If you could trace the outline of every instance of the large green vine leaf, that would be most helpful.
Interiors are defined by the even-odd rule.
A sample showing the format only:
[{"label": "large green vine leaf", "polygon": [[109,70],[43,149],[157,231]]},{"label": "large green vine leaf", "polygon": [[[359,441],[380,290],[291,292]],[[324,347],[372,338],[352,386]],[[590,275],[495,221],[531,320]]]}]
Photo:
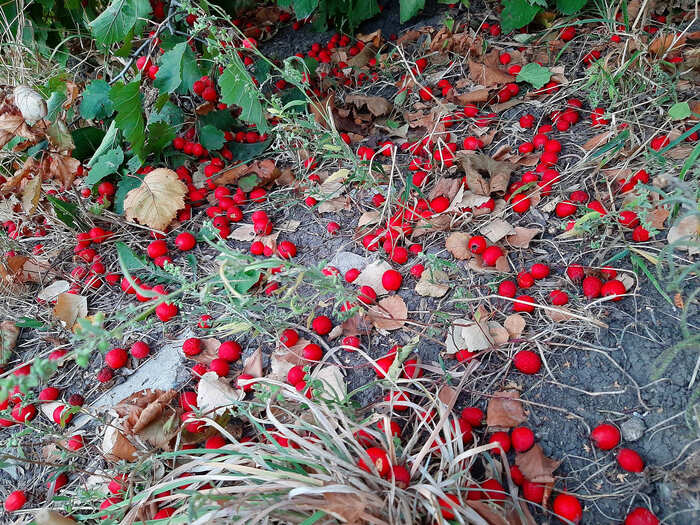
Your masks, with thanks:
[{"label": "large green vine leaf", "polygon": [[142,96],[140,92],[140,81],[137,79],[128,84],[117,83],[112,86],[110,93],[110,99],[113,103],[117,113],[114,121],[116,125],[122,132],[131,145],[132,149],[138,157],[143,158],[145,138],[145,131],[144,120],[142,112],[143,102]]},{"label": "large green vine leaf", "polygon": [[228,66],[220,77],[218,82],[221,90],[221,101],[229,105],[234,104],[242,107],[241,119],[256,125],[259,132],[264,133],[267,129],[267,124],[259,97],[260,93],[239,57],[233,54],[233,62]]},{"label": "large green vine leaf", "polygon": [[102,13],[89,24],[89,26],[96,40],[101,44],[110,45],[124,40],[134,27],[139,26],[143,24],[142,20],[146,19],[151,13],[151,6],[149,0],[114,0]]}]

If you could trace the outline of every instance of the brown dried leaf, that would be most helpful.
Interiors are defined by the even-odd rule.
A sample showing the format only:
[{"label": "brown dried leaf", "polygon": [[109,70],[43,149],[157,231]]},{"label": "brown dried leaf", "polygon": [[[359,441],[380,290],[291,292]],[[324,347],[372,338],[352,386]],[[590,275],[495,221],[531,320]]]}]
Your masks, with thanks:
[{"label": "brown dried leaf", "polygon": [[542,231],[536,228],[528,228],[517,226],[514,229],[515,233],[506,236],[506,240],[510,246],[518,248],[528,248],[532,239]]},{"label": "brown dried leaf", "polygon": [[454,404],[458,396],[458,392],[453,388],[446,384],[443,384],[440,388],[437,396],[439,400],[447,406],[450,407],[454,406]]},{"label": "brown dried leaf", "polygon": [[229,406],[244,398],[244,393],[242,389],[233,389],[225,379],[220,377],[214,372],[207,372],[201,377],[197,386],[197,405],[204,414],[214,412],[219,415],[225,412]]},{"label": "brown dried leaf", "polygon": [[519,393],[513,390],[496,392],[489,401],[487,409],[487,425],[490,427],[504,427],[508,428],[515,427],[527,420],[527,417],[523,409]]},{"label": "brown dried leaf", "polygon": [[692,255],[698,252],[699,249],[697,244],[700,237],[700,217],[696,214],[691,214],[681,218],[667,231],[667,240],[669,244],[673,244],[675,249],[687,250]]},{"label": "brown dried leaf", "polygon": [[450,213],[442,213],[442,214],[428,218],[422,218],[417,222],[412,235],[414,239],[426,234],[446,230],[450,227],[452,220]]},{"label": "brown dried leaf", "polygon": [[259,346],[250,356],[246,358],[243,364],[243,373],[252,375],[254,377],[263,377],[263,371],[262,354],[261,349]]},{"label": "brown dried leaf", "polygon": [[513,523],[508,521],[499,514],[494,511],[491,506],[485,502],[471,500],[467,500],[466,503],[470,507],[490,525],[513,525]]},{"label": "brown dried leaf", "polygon": [[32,215],[39,201],[41,190],[41,179],[39,176],[35,176],[27,182],[22,191],[22,200],[21,200],[23,211],[28,215]]},{"label": "brown dried leaf", "polygon": [[319,508],[337,519],[342,523],[355,524],[363,523],[366,520],[362,519],[365,512],[366,504],[366,500],[357,494],[349,493],[324,492],[323,495],[326,503]]},{"label": "brown dried leaf", "polygon": [[482,227],[480,229],[480,233],[486,237],[492,243],[496,243],[508,235],[511,235],[515,233],[513,226],[505,220],[498,218],[494,218]]},{"label": "brown dried leaf", "polygon": [[5,113],[0,116],[0,148],[5,146],[13,137],[18,136],[27,139],[33,142],[37,142],[39,138],[26,123],[24,117],[21,115]]},{"label": "brown dried leaf", "polygon": [[[482,195],[503,195],[508,185],[513,169],[512,163],[504,162],[494,160],[487,155],[480,153],[475,153],[459,152],[457,158],[462,168],[466,175],[468,187],[473,192]],[[488,176],[488,182],[485,180]]]},{"label": "brown dried leaf", "polygon": [[124,435],[119,429],[112,425],[107,425],[101,446],[101,449],[107,459],[114,461],[120,460],[124,460],[132,462],[137,459],[137,449]]},{"label": "brown dried leaf", "polygon": [[437,180],[433,188],[429,194],[428,199],[431,200],[439,196],[444,196],[448,198],[450,202],[454,199],[462,185],[461,179],[452,177],[453,178],[443,177]]},{"label": "brown dried leaf", "polygon": [[590,151],[594,149],[607,143],[613,135],[614,131],[607,131],[596,135],[591,138],[582,145],[582,148],[586,151]]},{"label": "brown dried leaf", "polygon": [[496,321],[488,321],[488,327],[490,336],[495,346],[500,346],[508,342],[510,336],[508,331],[501,324]]},{"label": "brown dried leaf", "polygon": [[655,229],[661,230],[665,228],[665,222],[668,217],[670,213],[668,209],[664,207],[657,207],[648,214],[647,218],[651,226]]},{"label": "brown dried leaf", "polygon": [[34,520],[37,525],[74,525],[77,523],[72,518],[65,516],[54,510],[40,509],[34,514]]},{"label": "brown dried leaf", "polygon": [[218,358],[218,350],[221,344],[220,340],[213,338],[201,339],[202,350],[199,354],[189,357],[191,359],[196,362],[201,363],[208,366],[214,358]]},{"label": "brown dried leaf", "polygon": [[469,73],[472,81],[477,84],[488,87],[494,87],[513,82],[515,82],[515,77],[512,76],[502,71],[497,67],[479,63],[469,60]]},{"label": "brown dried leaf", "polygon": [[433,297],[438,298],[444,296],[450,289],[449,285],[444,283],[450,280],[448,276],[443,270],[433,270],[427,269],[421,276],[421,277],[415,288],[416,293],[422,296]]},{"label": "brown dried leaf", "polygon": [[240,164],[233,167],[218,173],[216,177],[213,180],[214,184],[219,185],[228,185],[236,183],[240,178],[246,174],[249,167],[247,164]]},{"label": "brown dried leaf", "polygon": [[446,248],[456,259],[461,260],[469,259],[472,255],[468,248],[468,243],[471,236],[463,232],[453,232],[447,237],[445,242]]},{"label": "brown dried leaf", "polygon": [[390,331],[398,329],[403,327],[407,319],[408,310],[405,301],[398,295],[392,295],[383,299],[368,309],[367,317],[377,329]]},{"label": "brown dried leaf", "polygon": [[0,323],[0,365],[4,365],[9,359],[19,337],[20,330],[13,321],[7,320]]},{"label": "brown dried leaf", "polygon": [[37,161],[32,157],[29,157],[24,163],[21,168],[15,171],[12,177],[5,182],[0,189],[0,195],[7,195],[19,188],[23,180],[28,178],[38,171],[39,165]]},{"label": "brown dried leaf", "polygon": [[507,330],[509,335],[511,339],[516,339],[520,338],[526,326],[526,319],[521,315],[516,313],[510,315],[505,319],[504,324],[505,329]]},{"label": "brown dried leaf", "polygon": [[71,188],[81,162],[73,157],[50,153],[49,174],[51,177],[60,181],[63,188]]},{"label": "brown dried leaf", "polygon": [[332,213],[345,210],[352,210],[351,202],[350,198],[346,196],[338,197],[322,201],[317,208],[318,213]]},{"label": "brown dried leaf", "polygon": [[649,45],[649,51],[656,56],[660,56],[664,55],[668,52],[678,49],[684,45],[688,37],[684,33],[680,36],[673,33],[672,34],[660,35],[654,38],[654,39]]},{"label": "brown dried leaf", "polygon": [[393,110],[393,104],[383,97],[376,96],[351,95],[346,97],[345,102],[348,104],[353,104],[356,108],[361,109],[365,106],[370,112],[370,113],[376,117],[387,115]]},{"label": "brown dried leaf", "polygon": [[570,320],[574,318],[569,312],[571,311],[564,307],[559,307],[555,310],[551,310],[547,309],[546,312],[549,318],[554,322],[564,322]]},{"label": "brown dried leaf", "polygon": [[158,168],[147,174],[140,186],[128,192],[123,205],[127,220],[134,221],[158,230],[164,230],[176,216],[177,212],[185,206],[184,197],[187,192],[187,188],[174,171],[166,168]]},{"label": "brown dried leaf", "polygon": [[356,55],[348,59],[347,63],[349,67],[360,69],[365,67],[370,59],[376,54],[376,51],[372,45],[365,45],[363,49]]},{"label": "brown dried leaf", "polygon": [[365,315],[358,313],[346,320],[342,324],[343,335],[348,336],[370,335],[372,328],[372,324]]},{"label": "brown dried leaf", "polygon": [[125,432],[134,434],[138,433],[144,428],[160,417],[167,405],[177,396],[177,392],[171,389],[167,391],[159,390],[143,389],[132,394],[118,403],[113,409],[121,416],[125,418],[123,423]]},{"label": "brown dried leaf", "polygon": [[555,480],[553,473],[558,467],[561,462],[552,459],[545,456],[541,447],[539,444],[535,444],[526,453],[516,453],[516,457],[515,462],[525,477],[525,478],[534,483],[553,483]]},{"label": "brown dried leaf", "polygon": [[458,93],[453,90],[450,90],[447,95],[447,100],[459,105],[463,105],[488,102],[490,95],[489,90],[485,88],[480,88],[464,93]]},{"label": "brown dried leaf", "polygon": [[382,277],[385,271],[391,269],[391,266],[385,261],[381,260],[377,260],[366,266],[359,275],[354,282],[355,287],[367,286],[371,286],[378,295],[383,295],[389,292],[382,286]]},{"label": "brown dried leaf", "polygon": [[67,327],[72,327],[78,318],[82,318],[86,317],[88,313],[87,298],[83,296],[66,292],[58,295],[56,303],[53,312],[56,318],[64,322]]},{"label": "brown dried leaf", "polygon": [[229,235],[227,238],[244,242],[248,242],[253,241],[256,237],[256,235],[253,224],[243,224],[236,227]]}]

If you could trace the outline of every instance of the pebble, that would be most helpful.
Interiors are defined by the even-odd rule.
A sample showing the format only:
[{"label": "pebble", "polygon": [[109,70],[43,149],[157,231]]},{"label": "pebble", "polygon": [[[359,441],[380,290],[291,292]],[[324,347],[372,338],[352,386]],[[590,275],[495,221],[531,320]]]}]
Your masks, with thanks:
[{"label": "pebble", "polygon": [[621,427],[622,436],[625,441],[633,442],[639,440],[643,435],[646,427],[642,419],[638,417],[633,416],[622,424]]}]

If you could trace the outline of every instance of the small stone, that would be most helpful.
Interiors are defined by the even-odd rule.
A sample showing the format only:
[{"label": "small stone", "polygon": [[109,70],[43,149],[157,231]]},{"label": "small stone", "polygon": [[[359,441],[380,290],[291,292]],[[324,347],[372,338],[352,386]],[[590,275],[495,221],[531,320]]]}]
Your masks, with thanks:
[{"label": "small stone", "polygon": [[621,430],[622,436],[625,441],[633,442],[639,440],[643,435],[646,427],[642,419],[638,417],[633,416],[621,425]]}]

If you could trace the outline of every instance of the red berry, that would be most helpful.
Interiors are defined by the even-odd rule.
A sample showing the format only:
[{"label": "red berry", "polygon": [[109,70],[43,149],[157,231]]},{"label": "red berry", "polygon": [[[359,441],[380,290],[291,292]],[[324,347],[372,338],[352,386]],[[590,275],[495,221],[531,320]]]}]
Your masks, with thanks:
[{"label": "red berry", "polygon": [[225,360],[229,362],[234,362],[240,359],[242,353],[242,349],[239,343],[232,341],[224,341],[219,347],[217,353],[220,358]]},{"label": "red berry", "polygon": [[566,271],[567,275],[571,281],[575,282],[579,282],[584,278],[585,274],[584,270],[582,266],[577,264],[573,264],[568,267]]},{"label": "red berry", "polygon": [[627,516],[624,522],[624,525],[659,525],[659,520],[652,512],[645,508],[641,507],[637,507],[630,512]]},{"label": "red berry", "polygon": [[401,285],[402,281],[402,276],[398,271],[391,269],[386,270],[382,276],[382,284],[384,288],[391,291],[395,291],[399,289]]},{"label": "red berry", "polygon": [[649,240],[650,236],[650,232],[640,225],[635,227],[632,233],[632,239],[636,242],[645,242]]},{"label": "red berry", "polygon": [[566,494],[560,494],[554,499],[553,506],[553,511],[562,522],[567,523],[563,520],[565,519],[577,524],[582,520],[582,508],[580,502],[573,496]]},{"label": "red berry", "polygon": [[489,438],[489,443],[499,443],[502,450],[506,453],[510,452],[511,445],[511,441],[510,437],[507,432],[500,431],[495,433]]},{"label": "red berry", "polygon": [[523,497],[527,500],[536,504],[541,504],[544,496],[544,491],[545,487],[543,484],[530,482],[529,480],[524,480],[522,484],[522,489]]},{"label": "red berry", "polygon": [[466,407],[462,409],[461,418],[468,423],[473,427],[478,427],[483,424],[483,420],[485,416],[483,410],[477,407]]},{"label": "red berry", "polygon": [[346,272],[344,277],[346,281],[346,282],[350,283],[354,282],[356,278],[361,274],[360,270],[356,268],[351,268]]},{"label": "red berry", "polygon": [[225,377],[229,372],[229,363],[227,360],[220,358],[216,358],[211,361],[209,366],[209,370],[214,372],[221,377]]},{"label": "red berry", "polygon": [[141,341],[135,341],[130,348],[130,352],[133,357],[137,359],[143,359],[148,357],[150,350],[149,346],[145,342]]},{"label": "red berry", "polygon": [[359,291],[358,300],[364,304],[373,304],[376,300],[377,295],[373,288],[369,286],[362,286]]},{"label": "red berry", "polygon": [[280,339],[281,344],[287,347],[293,347],[297,343],[299,339],[299,334],[294,330],[290,328],[283,330]]},{"label": "red berry", "polygon": [[[371,462],[380,476],[384,477],[388,474],[391,467],[387,453],[382,449],[378,447],[370,447],[365,451],[369,457]],[[364,459],[361,458],[358,462],[358,467],[368,472],[373,472],[373,470],[366,464]]]},{"label": "red berry", "polygon": [[482,236],[472,236],[468,243],[468,247],[471,252],[475,254],[481,254],[485,251],[487,247],[487,243],[486,239]]},{"label": "red berry", "polygon": [[518,273],[517,277],[518,287],[526,289],[532,287],[534,284],[534,278],[529,272],[523,271]]},{"label": "red berry", "polygon": [[522,426],[514,428],[511,432],[511,442],[513,447],[516,452],[524,452],[530,449],[534,443],[535,439],[534,433],[527,427]]},{"label": "red berry", "polygon": [[517,286],[515,282],[508,280],[501,282],[498,289],[498,293],[500,296],[512,298],[516,296],[515,295],[517,290]]},{"label": "red berry", "polygon": [[585,296],[589,299],[593,299],[598,297],[601,293],[602,283],[600,279],[594,276],[587,276],[583,281],[582,286],[583,292]]},{"label": "red berry", "polygon": [[47,387],[42,389],[37,398],[42,401],[54,401],[58,399],[60,392],[57,388],[51,387]]},{"label": "red berry", "polygon": [[291,368],[288,372],[287,376],[287,380],[291,385],[295,385],[304,380],[306,374],[301,366],[297,365]]},{"label": "red berry", "polygon": [[193,337],[184,341],[182,347],[184,354],[189,357],[194,356],[200,354],[202,350],[201,341],[200,339]]},{"label": "red berry", "polygon": [[197,408],[197,396],[196,392],[192,391],[185,391],[180,394],[179,403],[181,407],[185,411],[191,411]]},{"label": "red berry", "polygon": [[150,258],[154,259],[160,256],[166,255],[168,251],[167,244],[164,240],[155,240],[150,243],[147,248],[147,253]]},{"label": "red berry", "polygon": [[105,353],[105,361],[108,366],[113,369],[117,369],[122,368],[126,364],[128,359],[128,355],[126,351],[122,348],[115,348]]},{"label": "red berry", "polygon": [[405,490],[410,484],[410,474],[408,470],[404,466],[398,465],[393,465],[391,471],[392,469],[393,478],[397,486]]},{"label": "red berry", "polygon": [[546,265],[541,263],[535,263],[531,268],[530,272],[534,279],[538,280],[543,279],[549,276],[550,272],[550,268]]},{"label": "red berry", "polygon": [[567,293],[563,291],[557,289],[550,292],[549,297],[550,297],[550,301],[553,305],[558,306],[562,306],[567,304],[569,299]]},{"label": "red berry", "polygon": [[97,381],[101,383],[105,383],[111,381],[113,377],[113,372],[111,368],[107,367],[103,367],[98,373],[96,377]]},{"label": "red berry", "polygon": [[577,206],[569,201],[563,201],[556,204],[555,212],[558,217],[563,218],[570,216],[576,213]]},{"label": "red berry", "polygon": [[323,351],[319,345],[312,343],[305,346],[302,352],[304,359],[311,361],[320,361],[323,356]]},{"label": "red berry", "polygon": [[278,246],[278,252],[280,256],[285,259],[289,259],[295,257],[297,253],[297,248],[292,242],[288,241],[282,241]]},{"label": "red berry", "polygon": [[627,448],[621,448],[617,453],[617,460],[620,467],[629,472],[642,472],[644,468],[644,462],[640,455],[634,450]]},{"label": "red berry", "polygon": [[601,296],[606,297],[611,296],[613,301],[619,301],[624,297],[622,297],[626,292],[625,286],[621,281],[614,279],[608,281],[603,284],[600,290]]},{"label": "red berry", "polygon": [[510,468],[510,474],[513,481],[516,485],[520,486],[526,481],[524,476],[520,470],[517,466],[518,465],[512,465]]},{"label": "red berry", "polygon": [[634,228],[639,225],[640,221],[636,213],[632,211],[627,210],[620,213],[619,222],[624,226],[630,228]]},{"label": "red berry", "polygon": [[484,494],[481,498],[499,502],[504,501],[507,495],[504,488],[497,480],[493,479],[488,479],[480,484],[481,489],[485,490]]},{"label": "red berry", "polygon": [[487,266],[494,266],[499,258],[503,256],[503,252],[501,248],[497,246],[490,246],[486,248],[482,254],[483,263]]},{"label": "red berry", "polygon": [[514,366],[521,372],[529,375],[536,374],[541,369],[541,360],[539,356],[536,352],[528,350],[521,350],[516,353],[513,359]]},{"label": "red berry", "polygon": [[157,305],[155,312],[157,316],[162,322],[166,322],[175,316],[178,312],[178,307],[173,304],[163,302]]},{"label": "red berry", "polygon": [[359,337],[353,336],[347,336],[342,339],[342,345],[345,347],[344,350],[349,351],[353,351],[360,348],[361,344]]},{"label": "red berry", "polygon": [[13,512],[21,509],[25,504],[27,500],[25,493],[21,490],[17,490],[12,492],[7,496],[5,500],[4,507],[7,512]]},{"label": "red berry", "polygon": [[237,378],[236,383],[237,387],[243,389],[244,392],[248,392],[252,390],[254,382],[252,382],[245,384],[242,383],[247,382],[255,378],[250,374],[242,374]]},{"label": "red berry", "polygon": [[333,326],[331,319],[326,316],[322,315],[313,319],[312,323],[312,327],[315,332],[319,335],[326,335],[332,330]]},{"label": "red berry", "polygon": [[621,437],[619,429],[615,426],[611,424],[604,423],[594,428],[591,433],[591,438],[597,447],[603,450],[610,450],[616,447],[620,442]]},{"label": "red berry", "polygon": [[177,248],[181,251],[186,251],[190,250],[195,247],[196,241],[194,235],[188,232],[183,232],[178,235],[175,239],[175,244]]},{"label": "red berry", "polygon": [[528,295],[522,295],[515,298],[517,302],[514,302],[513,309],[516,312],[524,312],[529,313],[534,311],[534,305],[536,304],[534,298]]}]

